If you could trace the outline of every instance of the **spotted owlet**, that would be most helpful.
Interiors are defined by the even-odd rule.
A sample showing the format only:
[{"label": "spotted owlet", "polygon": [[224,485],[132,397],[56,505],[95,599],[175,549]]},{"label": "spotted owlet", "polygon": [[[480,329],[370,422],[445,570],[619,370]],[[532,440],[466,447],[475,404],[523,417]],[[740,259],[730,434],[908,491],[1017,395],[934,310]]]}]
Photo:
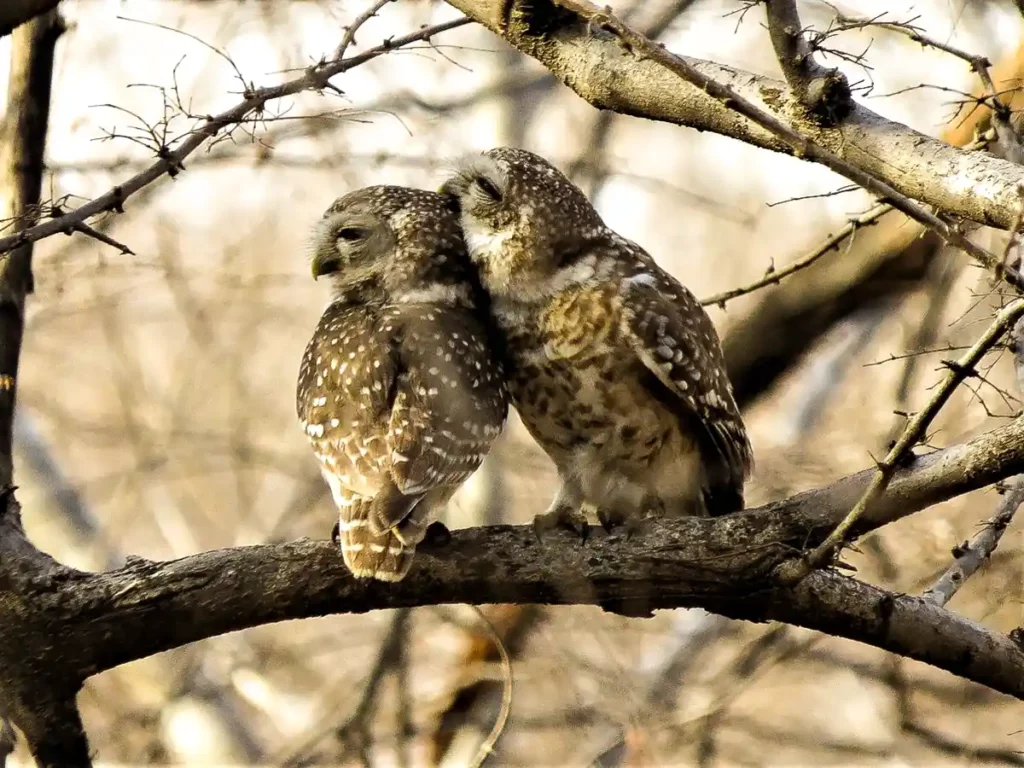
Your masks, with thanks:
[{"label": "spotted owlet", "polygon": [[645,250],[609,229],[583,193],[545,159],[521,149],[497,148],[471,160],[441,190],[458,198],[465,238],[507,348],[510,397],[528,430],[556,464],[562,485],[546,514],[537,519],[541,528],[557,524],[586,528],[580,513],[593,510],[606,529],[625,522],[634,525],[648,512],[665,515],[718,515],[743,508],[743,484],[752,467],[752,452],[724,366],[720,342],[711,321],[691,292],[658,266]]},{"label": "spotted owlet", "polygon": [[405,576],[428,524],[479,465],[501,430],[508,409],[502,373],[491,351],[465,247],[453,202],[433,192],[378,185],[343,196],[328,209],[314,233],[313,276],[330,275],[334,294],[306,349],[297,379],[297,412],[340,512],[337,530],[345,563],[356,577],[398,582]]}]

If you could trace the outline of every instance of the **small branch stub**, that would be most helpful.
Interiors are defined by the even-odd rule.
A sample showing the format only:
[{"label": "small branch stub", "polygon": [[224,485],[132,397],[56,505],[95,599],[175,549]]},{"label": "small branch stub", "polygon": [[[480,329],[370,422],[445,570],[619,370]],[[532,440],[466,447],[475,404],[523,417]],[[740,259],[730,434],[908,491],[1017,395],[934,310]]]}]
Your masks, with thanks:
[{"label": "small branch stub", "polygon": [[813,59],[813,48],[804,35],[795,0],[766,0],[765,4],[770,38],[784,76],[797,99],[815,123],[824,127],[835,127],[852,111],[852,98],[850,86],[842,72],[833,68],[829,69],[821,66]]}]

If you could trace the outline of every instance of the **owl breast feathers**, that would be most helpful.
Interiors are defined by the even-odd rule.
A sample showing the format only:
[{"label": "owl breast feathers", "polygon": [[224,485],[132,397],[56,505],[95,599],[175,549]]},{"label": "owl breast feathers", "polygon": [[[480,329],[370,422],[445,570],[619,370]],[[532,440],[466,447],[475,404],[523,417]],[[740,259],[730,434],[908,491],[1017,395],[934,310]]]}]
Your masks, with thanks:
[{"label": "owl breast feathers", "polygon": [[441,189],[458,199],[470,255],[491,298],[494,316],[507,346],[510,396],[528,429],[557,465],[562,484],[548,514],[561,520],[582,507],[592,509],[609,526],[651,511],[667,515],[720,514],[743,508],[743,484],[752,467],[752,451],[726,373],[720,343],[711,320],[690,291],[660,268],[641,247],[609,230],[583,193],[544,159],[523,150],[502,147],[473,160]]},{"label": "owl breast feathers", "polygon": [[297,412],[339,510],[338,532],[345,562],[356,577],[398,582],[409,570],[416,544],[455,491],[478,467],[501,430],[508,409],[502,371],[491,352],[487,321],[478,306],[456,213],[449,201],[433,193],[394,187],[371,187],[340,198],[326,213],[314,237],[313,275],[329,275],[334,283],[334,298],[323,314],[302,359],[297,386]]}]

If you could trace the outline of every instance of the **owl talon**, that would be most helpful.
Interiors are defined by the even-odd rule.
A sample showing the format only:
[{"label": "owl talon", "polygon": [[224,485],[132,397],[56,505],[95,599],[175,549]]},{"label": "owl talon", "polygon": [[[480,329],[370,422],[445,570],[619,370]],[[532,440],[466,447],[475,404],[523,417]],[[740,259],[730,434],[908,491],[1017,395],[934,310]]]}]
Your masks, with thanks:
[{"label": "owl talon", "polygon": [[577,511],[569,508],[561,507],[547,513],[536,515],[533,521],[534,533],[539,545],[544,545],[543,536],[557,529],[564,529],[572,532],[579,538],[581,543],[586,543],[589,536],[589,525],[583,515]]},{"label": "owl talon", "polygon": [[609,536],[621,534],[627,540],[631,539],[634,534],[641,529],[643,520],[640,518],[622,515],[620,512],[615,511],[598,509],[597,515],[602,527]]},{"label": "owl talon", "polygon": [[340,535],[340,520],[335,520],[334,524],[331,531],[330,537],[332,542],[336,545],[339,543]]},{"label": "owl talon", "polygon": [[452,536],[451,531],[441,521],[434,521],[426,529],[423,537],[422,546],[439,548],[446,546],[451,542]]}]

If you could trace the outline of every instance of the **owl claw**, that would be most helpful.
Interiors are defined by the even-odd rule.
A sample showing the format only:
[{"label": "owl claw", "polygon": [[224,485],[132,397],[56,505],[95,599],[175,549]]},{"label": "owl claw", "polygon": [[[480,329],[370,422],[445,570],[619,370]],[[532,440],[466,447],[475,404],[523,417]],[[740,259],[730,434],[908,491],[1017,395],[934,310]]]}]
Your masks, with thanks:
[{"label": "owl claw", "polygon": [[627,516],[615,511],[598,509],[597,516],[602,527],[609,536],[614,535],[621,531],[625,539],[628,540],[642,527],[642,519],[637,517]]},{"label": "owl claw", "polygon": [[336,520],[333,526],[330,537],[332,542],[337,545],[339,543],[340,533],[340,520]]},{"label": "owl claw", "polygon": [[543,546],[543,538],[545,534],[558,529],[563,529],[571,531],[579,537],[581,543],[586,543],[589,536],[589,525],[584,517],[579,511],[566,507],[559,507],[554,510],[535,516],[533,523],[534,533],[539,544]]},{"label": "owl claw", "polygon": [[424,532],[423,543],[424,547],[443,547],[450,543],[452,536],[451,532],[441,521],[434,521],[428,526]]}]

